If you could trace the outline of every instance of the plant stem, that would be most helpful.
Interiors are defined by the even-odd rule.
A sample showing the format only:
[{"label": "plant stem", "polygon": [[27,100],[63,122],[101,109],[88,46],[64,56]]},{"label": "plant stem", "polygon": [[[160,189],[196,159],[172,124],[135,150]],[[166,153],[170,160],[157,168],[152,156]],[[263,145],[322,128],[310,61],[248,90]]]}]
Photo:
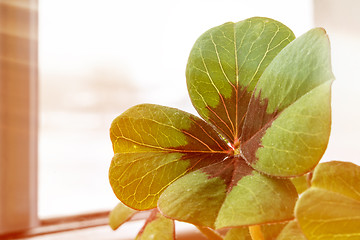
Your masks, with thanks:
[{"label": "plant stem", "polygon": [[200,232],[206,236],[209,240],[223,240],[223,239],[218,233],[211,229],[207,227],[197,226],[196,226]]},{"label": "plant stem", "polygon": [[259,225],[253,225],[255,226],[250,226],[249,229],[250,234],[252,239],[255,240],[265,240],[264,236],[261,230],[261,226]]}]

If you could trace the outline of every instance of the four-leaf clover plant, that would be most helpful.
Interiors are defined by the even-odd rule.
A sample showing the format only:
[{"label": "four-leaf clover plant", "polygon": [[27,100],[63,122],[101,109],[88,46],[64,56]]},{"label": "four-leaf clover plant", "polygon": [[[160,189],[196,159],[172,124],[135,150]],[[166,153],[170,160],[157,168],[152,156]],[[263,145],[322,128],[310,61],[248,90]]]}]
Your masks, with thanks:
[{"label": "four-leaf clover plant", "polygon": [[327,147],[331,126],[331,109],[330,105],[331,85],[334,78],[331,69],[329,40],[324,30],[320,28],[312,29],[296,39],[292,31],[280,22],[267,18],[255,17],[235,23],[230,22],[211,29],[200,36],[191,50],[186,69],[186,81],[191,100],[200,117],[174,108],[151,104],[142,104],[130,108],[114,120],[110,130],[114,153],[109,172],[110,182],[114,192],[121,202],[132,209],[139,210],[157,209],[148,222],[180,220],[205,228],[215,229],[228,228],[284,222],[294,219],[294,208],[299,196],[291,178],[306,174],[315,168]]}]

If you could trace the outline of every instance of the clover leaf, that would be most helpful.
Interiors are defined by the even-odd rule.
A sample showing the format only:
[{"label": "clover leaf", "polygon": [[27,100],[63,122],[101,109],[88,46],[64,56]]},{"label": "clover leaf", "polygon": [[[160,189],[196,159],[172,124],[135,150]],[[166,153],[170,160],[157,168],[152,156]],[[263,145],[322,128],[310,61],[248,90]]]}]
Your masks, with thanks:
[{"label": "clover leaf", "polygon": [[354,164],[349,162],[332,161],[319,164],[315,169],[313,177],[311,181],[311,187],[305,191],[297,203],[295,209],[296,217],[300,227],[306,238],[310,240],[327,239],[339,239],[343,240],[360,239],[360,166]]},{"label": "clover leaf", "polygon": [[158,239],[163,240],[173,240],[175,236],[175,230],[174,221],[169,219],[165,217],[156,209],[154,209],[151,213],[144,225],[143,227],[139,232],[135,239],[136,240]]},{"label": "clover leaf", "polygon": [[316,166],[326,149],[330,132],[331,117],[330,108],[330,92],[333,75],[331,71],[329,42],[325,31],[320,28],[312,29],[296,39],[291,30],[281,23],[267,18],[256,17],[235,23],[230,22],[208,30],[197,40],[190,54],[186,70],[187,85],[193,105],[202,118],[174,108],[150,104],[142,104],[130,108],[114,120],[110,130],[114,153],[109,173],[111,185],[117,197],[126,205],[137,210],[158,208],[166,217],[216,229],[221,228],[279,222],[294,219],[293,211],[298,195],[289,178],[302,175],[310,171]]}]

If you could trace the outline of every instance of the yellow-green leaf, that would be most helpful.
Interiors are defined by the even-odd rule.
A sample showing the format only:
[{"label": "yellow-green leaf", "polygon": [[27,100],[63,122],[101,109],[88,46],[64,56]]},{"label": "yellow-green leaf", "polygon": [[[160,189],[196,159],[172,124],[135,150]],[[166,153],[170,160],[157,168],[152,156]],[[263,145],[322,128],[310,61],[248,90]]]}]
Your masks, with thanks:
[{"label": "yellow-green leaf", "polygon": [[229,230],[225,236],[224,240],[252,240],[251,236],[250,235],[248,227],[241,227],[239,228],[233,228]]},{"label": "yellow-green leaf", "polygon": [[351,240],[360,239],[360,167],[352,163],[338,162],[329,162],[321,164],[315,169],[311,188],[305,191],[296,205],[296,216],[300,226],[306,237],[310,240],[332,239],[337,240]]},{"label": "yellow-green leaf", "polygon": [[[296,221],[291,221],[285,226],[276,239],[277,240],[307,240],[307,238],[305,237],[298,224]],[[331,239],[326,239],[329,240]]]},{"label": "yellow-green leaf", "polygon": [[[251,227],[255,227],[256,231],[260,231],[258,234],[262,236],[264,240],[277,240],[277,237],[285,226],[287,225],[287,222],[283,223],[271,224],[265,224]],[[253,240],[253,239],[250,234],[249,227],[241,227],[239,228],[233,228],[228,231],[224,239],[225,240]]]},{"label": "yellow-green leaf", "polygon": [[175,230],[174,221],[170,219],[166,218],[160,214],[157,210],[153,210],[152,214],[150,216],[146,222],[144,226],[140,231],[136,238],[136,240],[174,240],[175,238]]},{"label": "yellow-green leaf", "polygon": [[265,239],[266,240],[276,240],[278,235],[279,235],[282,230],[287,224],[289,222],[279,222],[281,223],[269,224],[265,224],[261,225],[261,230]]},{"label": "yellow-green leaf", "polygon": [[110,183],[117,197],[125,204],[135,209],[142,210],[156,207],[157,200],[164,189],[174,181],[188,172],[221,160],[225,158],[230,149],[227,144],[210,125],[195,116],[176,109],[156,105],[146,104],[142,104],[134,107],[128,110],[113,121],[111,128],[111,137],[115,154],[112,161],[109,172]]},{"label": "yellow-green leaf", "polygon": [[113,145],[114,153],[141,152],[212,152],[223,152],[227,150],[228,146],[214,129],[200,118],[186,112],[173,108],[151,104],[140,104],[129,109],[115,119],[112,123],[110,131],[110,135]]},{"label": "yellow-green leaf", "polygon": [[126,206],[122,203],[121,202],[110,212],[109,217],[109,224],[112,229],[115,230],[119,227],[125,222],[133,216],[137,211]]},{"label": "yellow-green leaf", "polygon": [[311,171],[310,173],[297,177],[292,178],[290,179],[296,188],[298,194],[304,193],[303,192],[310,187],[310,179],[312,175]]},{"label": "yellow-green leaf", "polygon": [[328,162],[319,164],[316,168],[313,175],[311,183],[312,186],[324,189],[341,194],[354,199],[360,202],[360,167],[354,163],[337,161]]}]

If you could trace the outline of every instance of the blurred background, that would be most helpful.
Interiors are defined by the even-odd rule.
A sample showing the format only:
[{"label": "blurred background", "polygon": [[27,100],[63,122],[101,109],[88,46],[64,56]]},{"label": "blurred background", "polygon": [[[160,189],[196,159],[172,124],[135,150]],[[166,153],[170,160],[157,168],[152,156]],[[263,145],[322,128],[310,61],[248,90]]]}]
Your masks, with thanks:
[{"label": "blurred background", "polygon": [[251,1],[239,0],[193,0],[173,1],[157,0],[151,1],[139,0],[129,1],[107,0],[39,0],[39,66],[40,88],[39,175],[39,216],[43,218],[112,209],[118,202],[112,191],[108,181],[108,170],[113,153],[109,135],[109,127],[114,118],[128,108],[138,103],[153,103],[175,107],[197,114],[191,105],[187,92],[185,80],[185,71],[188,55],[196,39],[205,31],[212,27],[231,21],[236,22],[254,16],[261,16],[275,19],[290,27],[297,37],[314,27],[321,26],[327,30],[332,46],[333,71],[336,77],[333,87],[333,124],[330,142],[322,161],[337,160],[349,161],[360,164],[360,147],[357,139],[360,132],[360,114],[359,110],[360,98],[360,80],[356,72],[360,67],[360,18],[357,13],[360,8],[360,2],[355,0],[272,0],[255,0]]}]

